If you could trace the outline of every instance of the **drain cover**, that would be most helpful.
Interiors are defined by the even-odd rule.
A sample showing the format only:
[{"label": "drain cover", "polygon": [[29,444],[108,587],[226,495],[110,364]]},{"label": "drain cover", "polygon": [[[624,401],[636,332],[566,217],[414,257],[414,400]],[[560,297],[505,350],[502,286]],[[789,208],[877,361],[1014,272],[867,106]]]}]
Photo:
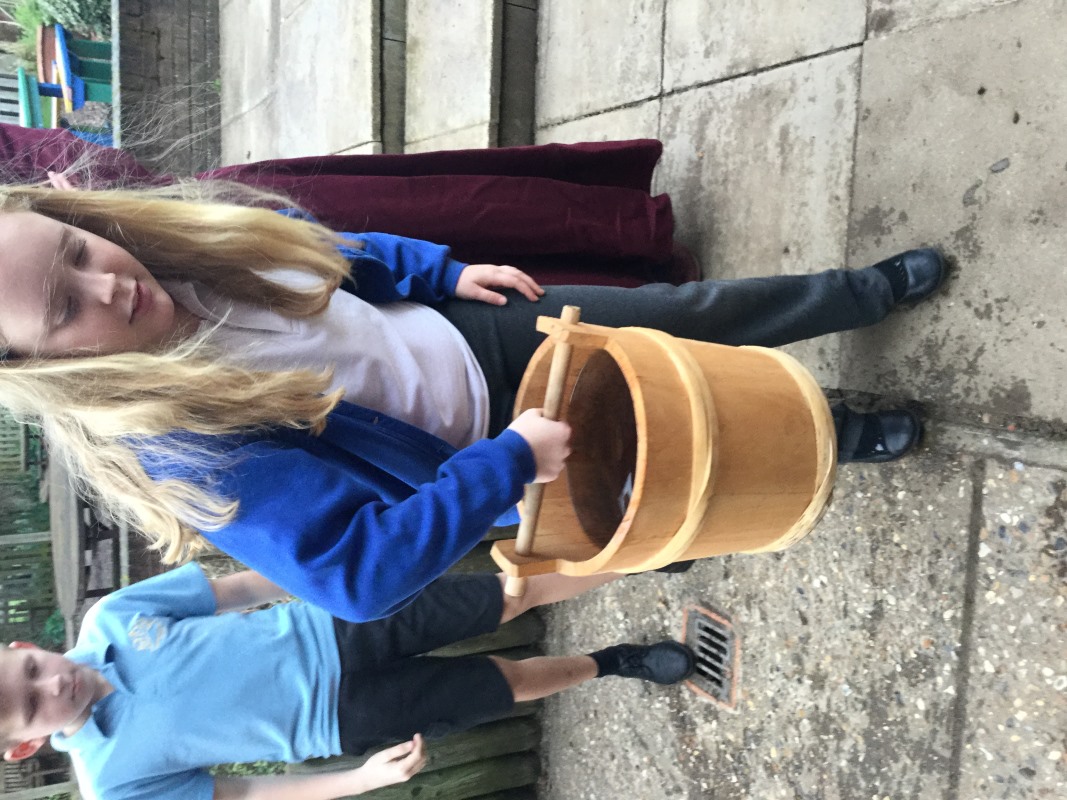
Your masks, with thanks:
[{"label": "drain cover", "polygon": [[703,607],[692,605],[685,609],[682,640],[696,653],[696,670],[686,682],[693,691],[731,710],[735,709],[740,672],[740,640],[729,620]]}]

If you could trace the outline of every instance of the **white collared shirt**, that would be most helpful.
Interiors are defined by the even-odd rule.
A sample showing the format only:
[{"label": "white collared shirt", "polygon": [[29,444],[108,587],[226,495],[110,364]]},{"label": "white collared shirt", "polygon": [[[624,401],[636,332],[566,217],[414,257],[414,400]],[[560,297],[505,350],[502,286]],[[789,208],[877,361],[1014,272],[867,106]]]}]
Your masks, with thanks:
[{"label": "white collared shirt", "polygon": [[[196,283],[167,283],[163,286],[175,301],[205,321],[201,329],[220,323],[211,338],[224,354],[243,366],[267,370],[306,369],[314,371],[333,369],[332,389],[343,388],[346,400],[381,412],[419,427],[460,448],[487,436],[489,407],[487,383],[470,347],[456,328],[434,309],[410,301],[373,305],[343,290],[336,291],[324,312],[310,319],[291,319],[264,308],[229,300]],[[315,280],[301,271],[271,271],[270,280],[295,287],[308,285]]]}]

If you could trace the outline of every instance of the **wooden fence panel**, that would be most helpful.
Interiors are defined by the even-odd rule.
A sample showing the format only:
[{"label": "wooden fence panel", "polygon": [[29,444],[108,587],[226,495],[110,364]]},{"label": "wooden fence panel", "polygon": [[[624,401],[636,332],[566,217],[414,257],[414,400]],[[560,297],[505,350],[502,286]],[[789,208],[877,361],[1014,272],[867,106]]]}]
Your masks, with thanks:
[{"label": "wooden fence panel", "polygon": [[51,542],[4,544],[4,538],[0,536],[0,639],[5,642],[15,640],[36,640],[46,621],[56,608],[51,557]]},{"label": "wooden fence panel", "polygon": [[447,646],[434,651],[434,655],[451,657],[498,651],[526,645],[532,645],[540,641],[543,636],[545,628],[543,621],[536,613],[526,613],[500,626],[497,631],[468,639],[462,642]]},{"label": "wooden fence panel", "polygon": [[[537,749],[540,739],[540,725],[534,714],[536,707],[532,704],[525,704],[521,715],[485,724],[464,732],[427,743],[427,764],[424,771],[433,771],[469,763],[473,761]],[[343,769],[353,769],[363,765],[372,755],[388,746],[383,746],[369,751],[361,756],[341,756],[328,759],[316,759],[292,766],[289,772],[302,773]]]},{"label": "wooden fence panel", "polygon": [[540,771],[540,759],[535,753],[520,753],[476,761],[436,771],[423,771],[405,783],[385,787],[360,795],[363,800],[462,800],[481,797],[487,794],[525,787],[536,782]]}]

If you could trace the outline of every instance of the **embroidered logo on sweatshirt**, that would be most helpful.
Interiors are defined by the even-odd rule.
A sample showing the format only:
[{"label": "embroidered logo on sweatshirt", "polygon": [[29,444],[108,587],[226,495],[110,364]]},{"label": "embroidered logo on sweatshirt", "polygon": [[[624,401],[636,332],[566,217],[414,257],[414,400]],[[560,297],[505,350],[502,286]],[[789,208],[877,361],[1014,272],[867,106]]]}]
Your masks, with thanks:
[{"label": "embroidered logo on sweatshirt", "polygon": [[144,651],[154,651],[162,644],[169,630],[168,620],[154,617],[139,617],[131,624],[128,633],[133,649]]}]

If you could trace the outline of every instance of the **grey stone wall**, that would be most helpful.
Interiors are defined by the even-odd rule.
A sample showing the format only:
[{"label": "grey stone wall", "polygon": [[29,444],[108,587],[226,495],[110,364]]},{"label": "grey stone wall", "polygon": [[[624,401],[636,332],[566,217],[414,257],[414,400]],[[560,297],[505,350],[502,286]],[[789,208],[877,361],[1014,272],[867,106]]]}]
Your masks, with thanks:
[{"label": "grey stone wall", "polygon": [[217,166],[221,155],[219,76],[219,0],[118,0],[119,90],[121,97],[119,120],[123,146],[154,169],[186,175]]}]

